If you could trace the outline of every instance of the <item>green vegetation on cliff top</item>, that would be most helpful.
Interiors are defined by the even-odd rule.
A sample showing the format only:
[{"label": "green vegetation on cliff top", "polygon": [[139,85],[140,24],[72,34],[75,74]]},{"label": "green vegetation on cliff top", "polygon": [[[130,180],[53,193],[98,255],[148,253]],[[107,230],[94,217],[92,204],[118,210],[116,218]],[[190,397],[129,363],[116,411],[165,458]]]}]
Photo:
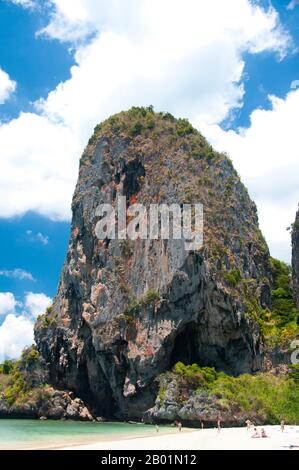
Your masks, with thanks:
[{"label": "green vegetation on cliff top", "polygon": [[164,137],[167,136],[168,146],[175,148],[188,148],[189,157],[197,160],[203,157],[208,161],[215,159],[225,159],[232,168],[231,160],[225,155],[214,151],[212,147],[198,130],[194,128],[188,120],[181,118],[177,119],[169,113],[159,112],[155,112],[152,106],[147,107],[133,107],[126,111],[121,112],[110,117],[96,126],[93,134],[89,141],[89,145],[86,151],[81,158],[81,164],[86,164],[93,151],[94,146],[102,136],[108,137],[117,135],[126,140],[132,140],[139,136],[145,139],[149,138],[156,145],[163,141]]},{"label": "green vegetation on cliff top", "polygon": [[174,116],[169,113],[156,113],[151,105],[148,107],[133,107],[127,111],[121,112],[110,117],[95,127],[93,135],[89,141],[89,145],[95,143],[101,133],[116,132],[122,132],[131,137],[135,137],[138,135],[146,135],[148,131],[156,131],[155,138],[163,128],[165,122],[174,135],[181,137],[193,134],[199,134],[199,132],[191,125],[187,119],[175,119]]}]

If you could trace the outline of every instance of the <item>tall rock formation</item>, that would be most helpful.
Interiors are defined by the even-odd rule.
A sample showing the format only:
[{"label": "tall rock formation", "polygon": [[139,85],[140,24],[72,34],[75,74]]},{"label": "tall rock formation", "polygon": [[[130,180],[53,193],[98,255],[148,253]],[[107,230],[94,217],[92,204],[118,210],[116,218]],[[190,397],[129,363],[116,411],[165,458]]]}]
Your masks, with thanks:
[{"label": "tall rock formation", "polygon": [[[73,216],[70,241],[57,295],[50,311],[37,322],[35,333],[37,347],[49,365],[51,381],[55,386],[73,390],[100,415],[139,419],[154,403],[156,395],[156,376],[172,367],[178,361],[214,366],[231,374],[256,371],[261,368],[263,348],[255,309],[269,305],[271,279],[268,249],[259,229],[256,208],[227,156],[214,151],[204,138],[185,120],[176,120],[170,114],[154,113],[151,107],[132,109],[114,116],[95,128],[95,132],[81,158],[79,177],[72,204]],[[127,204],[141,203],[148,207],[150,203],[202,203],[204,207],[204,245],[200,250],[187,251],[183,240],[99,240],[95,233],[98,205],[104,203],[116,205],[118,196],[127,196]]]},{"label": "tall rock formation", "polygon": [[299,207],[298,209],[292,231],[292,260],[293,282],[293,287],[295,299],[296,305],[297,303],[297,307],[299,310]]}]

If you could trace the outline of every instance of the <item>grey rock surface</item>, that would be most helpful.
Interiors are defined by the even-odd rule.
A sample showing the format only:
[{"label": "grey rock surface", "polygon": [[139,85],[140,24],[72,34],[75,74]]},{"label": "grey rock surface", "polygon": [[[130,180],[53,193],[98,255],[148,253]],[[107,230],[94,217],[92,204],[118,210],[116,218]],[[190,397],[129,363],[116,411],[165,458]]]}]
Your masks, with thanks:
[{"label": "grey rock surface", "polygon": [[46,389],[40,397],[34,394],[23,403],[15,403],[12,405],[9,404],[3,395],[0,395],[0,418],[25,418],[58,419],[68,419],[75,420],[92,421],[93,417],[80,398],[73,399],[72,394],[64,391],[50,389]]},{"label": "grey rock surface", "polygon": [[296,215],[295,221],[292,232],[292,261],[293,281],[293,285],[296,305],[299,310],[299,208]]},{"label": "grey rock surface", "polygon": [[[243,289],[249,289],[252,297],[265,308],[270,300],[271,279],[268,249],[259,229],[256,208],[228,158],[224,155],[214,152],[200,134],[194,132],[181,136],[178,130],[181,122],[153,115],[155,126],[138,136],[107,124],[93,136],[81,159],[79,177],[72,204],[73,218],[68,250],[52,312],[38,322],[35,331],[36,343],[49,368],[51,383],[59,388],[72,390],[88,404],[97,415],[139,420],[154,405],[157,391],[155,377],[173,366],[177,361],[212,366],[232,374],[261,370],[263,358],[263,346],[257,322],[248,313]],[[104,202],[116,205],[118,196],[126,196],[128,204],[139,202],[148,207],[150,203],[202,203],[204,207],[204,247],[197,251],[186,251],[184,240],[98,240],[95,233],[97,207]],[[178,412],[175,404],[170,404],[164,410],[171,420]],[[191,419],[195,404],[178,411]],[[131,123],[129,114],[126,122],[128,127]],[[233,285],[232,276],[238,279]]]}]

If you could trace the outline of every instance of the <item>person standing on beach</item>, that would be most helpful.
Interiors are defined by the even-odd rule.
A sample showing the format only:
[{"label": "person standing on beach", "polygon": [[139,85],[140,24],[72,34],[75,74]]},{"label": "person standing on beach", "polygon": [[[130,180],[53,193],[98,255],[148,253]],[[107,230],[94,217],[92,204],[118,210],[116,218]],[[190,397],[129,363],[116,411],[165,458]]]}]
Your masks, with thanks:
[{"label": "person standing on beach", "polygon": [[182,429],[182,423],[180,422],[178,422],[178,429],[180,433]]},{"label": "person standing on beach", "polygon": [[220,433],[221,429],[221,420],[220,417],[217,421],[217,425],[218,433]]},{"label": "person standing on beach", "polygon": [[204,429],[204,424],[202,420],[201,423],[201,429]]},{"label": "person standing on beach", "polygon": [[281,432],[284,432],[285,426],[285,421],[283,420],[282,419],[280,424],[281,428]]},{"label": "person standing on beach", "polygon": [[158,425],[156,425],[156,431],[158,434],[159,430],[160,430]]}]

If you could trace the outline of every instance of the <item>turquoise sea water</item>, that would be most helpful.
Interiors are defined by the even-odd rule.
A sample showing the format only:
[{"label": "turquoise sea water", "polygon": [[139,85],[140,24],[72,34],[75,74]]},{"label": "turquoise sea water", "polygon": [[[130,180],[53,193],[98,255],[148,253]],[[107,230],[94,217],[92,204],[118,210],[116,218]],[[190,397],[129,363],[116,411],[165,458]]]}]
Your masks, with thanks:
[{"label": "turquoise sea water", "polygon": [[111,422],[103,423],[64,421],[51,421],[3,419],[0,419],[0,450],[40,448],[38,449],[54,448],[107,440],[122,439],[154,435],[155,430],[154,426],[140,424],[112,423]]}]

